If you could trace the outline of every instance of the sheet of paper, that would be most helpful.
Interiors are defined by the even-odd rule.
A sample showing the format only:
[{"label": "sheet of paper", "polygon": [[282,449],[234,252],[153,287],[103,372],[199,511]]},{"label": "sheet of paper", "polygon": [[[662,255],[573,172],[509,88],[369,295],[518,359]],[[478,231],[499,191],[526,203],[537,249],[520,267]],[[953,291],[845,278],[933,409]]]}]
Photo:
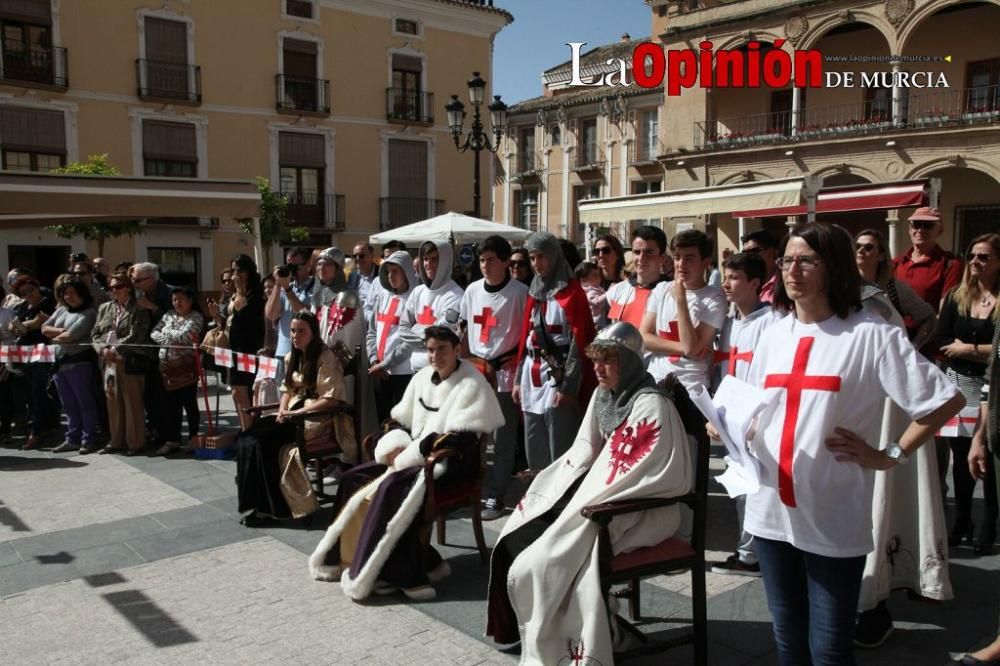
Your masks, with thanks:
[{"label": "sheet of paper", "polygon": [[759,478],[754,478],[752,474],[747,474],[747,469],[755,467],[752,462],[750,465],[744,465],[734,464],[728,456],[725,459],[727,465],[726,470],[721,474],[715,477],[718,482],[723,486],[730,498],[734,498],[743,495],[756,493],[760,487]]}]

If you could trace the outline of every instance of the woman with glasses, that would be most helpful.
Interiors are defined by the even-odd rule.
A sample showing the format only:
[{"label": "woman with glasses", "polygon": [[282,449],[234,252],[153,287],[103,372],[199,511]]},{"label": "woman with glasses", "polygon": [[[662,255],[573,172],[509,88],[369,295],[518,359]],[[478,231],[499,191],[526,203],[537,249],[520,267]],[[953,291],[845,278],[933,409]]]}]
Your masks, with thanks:
[{"label": "woman with glasses", "polygon": [[[40,330],[57,307],[55,300],[43,292],[37,280],[30,278],[17,284],[17,294],[22,300],[15,308],[15,318],[9,325],[9,329],[17,338],[17,344],[23,346],[49,343]],[[55,425],[57,414],[54,404],[47,391],[47,387],[50,376],[50,365],[43,363],[25,363],[20,366],[28,385],[28,399],[31,424],[28,438],[22,449],[27,450],[34,449],[40,446],[47,431]]]},{"label": "woman with glasses", "polygon": [[966,257],[967,261],[960,284],[946,295],[934,336],[935,343],[946,358],[946,374],[966,398],[966,405],[954,425],[950,424],[941,433],[948,441],[955,463],[951,466],[957,513],[949,538],[950,545],[958,545],[965,541],[971,543],[976,554],[991,554],[995,540],[998,505],[992,465],[987,471],[984,484],[985,516],[977,539],[973,541],[972,497],[975,483],[966,465],[962,464],[968,456],[992,338],[1000,317],[1000,310],[997,306],[997,294],[1000,287],[1000,234],[983,234],[970,243]]},{"label": "woman with glasses", "polygon": [[[744,529],[753,536],[771,615],[780,664],[854,664],[852,639],[866,554],[873,550],[872,519],[874,472],[901,465],[959,409],[963,399],[940,371],[918,354],[901,330],[861,310],[861,279],[855,266],[852,238],[843,228],[823,223],[799,224],[782,240],[778,262],[781,277],[774,293],[774,306],[792,313],[763,332],[754,354],[746,381],[765,391],[769,411],[762,414],[748,447],[760,464],[760,490],[748,495]],[[891,398],[913,419],[899,440],[883,450],[878,449],[885,397]]]},{"label": "woman with glasses", "polygon": [[515,249],[511,254],[510,269],[510,273],[513,278],[521,282],[527,286],[531,284],[533,277],[533,272],[531,268],[529,255],[525,249]]},{"label": "woman with glasses", "polygon": [[[265,325],[263,288],[256,264],[249,256],[241,254],[232,259],[231,266],[234,291],[225,323],[231,350],[235,352],[256,355],[264,342]],[[254,372],[244,372],[232,367],[227,374],[242,431],[248,430],[253,425],[253,416],[245,413],[245,409],[252,407],[250,388],[253,384],[255,376]],[[210,313],[214,318],[220,314],[217,305],[210,305]]]},{"label": "woman with glasses", "polygon": [[109,282],[112,300],[100,306],[91,336],[102,362],[104,387],[107,400],[110,436],[110,442],[99,452],[103,454],[125,451],[129,457],[140,453],[145,445],[145,426],[143,396],[146,374],[153,361],[154,350],[130,345],[150,345],[149,333],[151,326],[150,312],[139,306],[135,298],[132,282],[126,274],[119,273],[112,276]]},{"label": "woman with glasses", "polygon": [[[612,234],[606,234],[599,237],[595,243],[594,250],[595,263],[601,271],[602,278],[600,287],[606,291],[610,286],[623,280],[623,271],[625,263],[624,251],[621,241]],[[576,263],[571,267],[576,269]]]}]

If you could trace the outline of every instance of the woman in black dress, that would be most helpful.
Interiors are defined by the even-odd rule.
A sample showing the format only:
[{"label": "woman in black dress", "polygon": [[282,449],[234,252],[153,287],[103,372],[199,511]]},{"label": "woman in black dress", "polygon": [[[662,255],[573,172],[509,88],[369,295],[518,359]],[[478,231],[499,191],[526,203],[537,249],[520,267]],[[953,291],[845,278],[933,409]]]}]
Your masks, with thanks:
[{"label": "woman in black dress", "polygon": [[[265,328],[263,289],[259,272],[255,263],[249,256],[241,254],[232,259],[231,266],[234,291],[228,307],[228,314],[225,322],[231,350],[235,353],[242,353],[256,355],[263,344]],[[253,425],[253,416],[244,412],[252,405],[250,389],[255,379],[255,372],[241,372],[234,360],[234,367],[228,371],[228,378],[242,431],[248,430]],[[218,306],[214,305],[209,309],[212,316],[216,316]]]}]

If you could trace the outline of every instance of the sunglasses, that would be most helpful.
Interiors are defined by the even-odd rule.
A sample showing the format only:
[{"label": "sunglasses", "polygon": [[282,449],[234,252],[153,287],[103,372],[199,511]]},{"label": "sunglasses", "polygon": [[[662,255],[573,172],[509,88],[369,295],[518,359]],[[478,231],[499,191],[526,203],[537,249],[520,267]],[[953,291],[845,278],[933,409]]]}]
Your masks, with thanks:
[{"label": "sunglasses", "polygon": [[993,256],[989,253],[979,253],[969,252],[966,256],[967,261],[971,262],[973,261],[977,261],[980,263],[989,263]]},{"label": "sunglasses", "polygon": [[367,253],[361,253],[357,254],[354,254],[350,255],[353,259],[357,260],[362,259],[369,255],[365,254]]},{"label": "sunglasses", "polygon": [[926,221],[910,221],[909,224],[911,229],[916,230],[929,230],[935,227],[936,222]]},{"label": "sunglasses", "polygon": [[613,248],[606,246],[600,247],[594,247],[594,253],[598,255],[610,254],[614,251]]},{"label": "sunglasses", "polygon": [[855,243],[856,251],[862,251],[866,253],[869,253],[875,250],[875,245],[870,243]]},{"label": "sunglasses", "polygon": [[510,267],[528,267],[530,262],[521,260],[510,261]]}]

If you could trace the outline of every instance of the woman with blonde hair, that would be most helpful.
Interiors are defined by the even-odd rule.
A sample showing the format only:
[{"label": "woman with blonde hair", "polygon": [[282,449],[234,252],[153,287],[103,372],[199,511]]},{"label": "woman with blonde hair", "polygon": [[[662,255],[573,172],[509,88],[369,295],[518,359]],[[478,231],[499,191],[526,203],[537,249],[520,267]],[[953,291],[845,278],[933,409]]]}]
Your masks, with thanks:
[{"label": "woman with blonde hair", "polygon": [[975,237],[968,247],[962,281],[945,298],[934,337],[946,358],[946,373],[966,398],[966,404],[955,423],[942,430],[942,435],[948,438],[955,463],[952,468],[957,514],[949,539],[950,545],[960,545],[964,540],[971,542],[976,554],[991,554],[995,540],[998,505],[993,465],[986,470],[984,489],[985,516],[977,539],[973,541],[972,499],[975,483],[965,462],[969,453],[993,335],[1000,320],[1000,310],[997,306],[997,294],[1000,287],[1000,234],[990,233]]}]

